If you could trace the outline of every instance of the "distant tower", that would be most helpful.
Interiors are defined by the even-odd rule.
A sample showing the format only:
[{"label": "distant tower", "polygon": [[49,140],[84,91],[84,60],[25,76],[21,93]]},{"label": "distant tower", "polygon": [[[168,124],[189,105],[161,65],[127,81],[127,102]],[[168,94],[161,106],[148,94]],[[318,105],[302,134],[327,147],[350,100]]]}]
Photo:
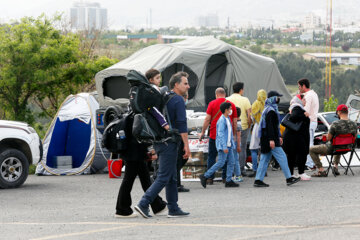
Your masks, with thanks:
[{"label": "distant tower", "polygon": [[219,27],[219,18],[217,14],[209,14],[205,16],[201,16],[198,18],[198,22],[199,26],[206,27]]},{"label": "distant tower", "polygon": [[80,1],[82,2],[75,2],[73,6],[70,10],[70,17],[71,25],[72,29],[81,30],[99,30],[107,28],[107,8],[101,8],[99,3],[94,2],[90,3],[91,2],[86,2]]},{"label": "distant tower", "polygon": [[227,29],[230,30],[230,17],[228,17],[227,20]]}]

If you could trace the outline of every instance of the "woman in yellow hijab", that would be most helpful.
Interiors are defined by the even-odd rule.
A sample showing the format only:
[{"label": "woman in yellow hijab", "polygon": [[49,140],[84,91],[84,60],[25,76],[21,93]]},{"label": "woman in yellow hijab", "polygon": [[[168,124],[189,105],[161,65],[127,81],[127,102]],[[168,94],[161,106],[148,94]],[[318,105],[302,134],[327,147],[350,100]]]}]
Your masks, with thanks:
[{"label": "woman in yellow hijab", "polygon": [[265,90],[262,89],[257,92],[257,98],[252,105],[252,109],[251,110],[254,124],[251,136],[251,139],[249,148],[251,152],[252,160],[252,167],[254,172],[258,171],[257,170],[258,154],[260,147],[260,139],[257,135],[260,121],[262,113],[264,109],[265,102],[267,94]]}]

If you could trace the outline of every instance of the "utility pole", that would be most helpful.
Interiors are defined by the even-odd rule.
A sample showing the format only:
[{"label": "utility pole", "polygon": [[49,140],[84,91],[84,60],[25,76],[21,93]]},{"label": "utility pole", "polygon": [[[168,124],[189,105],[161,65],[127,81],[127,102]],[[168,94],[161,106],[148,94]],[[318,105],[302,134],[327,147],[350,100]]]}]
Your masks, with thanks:
[{"label": "utility pole", "polygon": [[152,30],[152,10],[150,7],[150,30]]},{"label": "utility pole", "polygon": [[327,5],[326,26],[326,30],[325,28],[326,34],[326,68],[325,75],[325,97],[327,96],[329,99],[331,96],[331,92],[332,64],[332,0],[327,0]]},{"label": "utility pole", "polygon": [[330,55],[329,76],[329,99],[331,96],[331,88],[332,68],[331,70],[332,64],[332,55],[331,57],[332,53],[332,0],[330,0]]}]

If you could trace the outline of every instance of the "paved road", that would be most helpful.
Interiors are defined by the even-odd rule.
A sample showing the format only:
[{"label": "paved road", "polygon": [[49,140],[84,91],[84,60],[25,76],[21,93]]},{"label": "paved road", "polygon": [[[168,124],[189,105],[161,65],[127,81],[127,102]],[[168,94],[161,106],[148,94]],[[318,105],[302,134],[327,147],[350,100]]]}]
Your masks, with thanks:
[{"label": "paved road", "polygon": [[[191,189],[191,193],[180,193],[180,206],[191,213],[190,217],[178,219],[168,219],[165,215],[147,219],[140,217],[132,219],[117,219],[113,217],[118,188],[122,180],[117,179],[108,179],[107,175],[98,175],[59,177],[30,176],[22,188],[7,190],[0,190],[0,239],[171,239],[268,239],[360,239],[360,168],[354,168],[356,176],[344,176],[313,179],[309,182],[302,182],[287,188],[282,173],[269,171],[266,181],[271,186],[265,190],[252,187],[253,179],[246,179],[239,189],[225,189],[221,182],[203,189],[198,182],[185,182],[185,186]],[[133,202],[137,203],[142,194],[139,182],[137,179],[133,191]]]}]

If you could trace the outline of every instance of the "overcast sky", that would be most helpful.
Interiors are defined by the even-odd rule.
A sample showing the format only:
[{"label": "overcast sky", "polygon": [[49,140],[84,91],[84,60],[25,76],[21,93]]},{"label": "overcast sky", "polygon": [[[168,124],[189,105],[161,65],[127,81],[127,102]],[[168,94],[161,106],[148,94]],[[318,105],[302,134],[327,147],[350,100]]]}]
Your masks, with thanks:
[{"label": "overcast sky", "polygon": [[[146,27],[147,19],[152,8],[152,21],[154,29],[161,26],[187,26],[196,25],[196,20],[199,16],[208,14],[217,13],[219,17],[221,26],[225,26],[228,16],[230,19],[230,24],[243,25],[249,22],[263,22],[275,20],[275,23],[286,20],[302,20],[306,14],[313,12],[324,17],[326,13],[326,0],[221,0],[181,0],[177,1],[171,0],[98,0],[93,2],[99,2],[101,6],[108,9],[108,17],[109,27],[115,29],[130,25],[138,27]],[[0,0],[0,22],[8,21],[11,19],[18,19],[24,16],[37,16],[44,12],[48,15],[53,15],[56,11],[63,12],[68,15],[70,9],[75,1],[71,0]],[[360,0],[333,0],[334,12],[334,19],[338,20],[340,17],[342,21],[359,20],[360,16],[358,12],[360,8]]]}]

